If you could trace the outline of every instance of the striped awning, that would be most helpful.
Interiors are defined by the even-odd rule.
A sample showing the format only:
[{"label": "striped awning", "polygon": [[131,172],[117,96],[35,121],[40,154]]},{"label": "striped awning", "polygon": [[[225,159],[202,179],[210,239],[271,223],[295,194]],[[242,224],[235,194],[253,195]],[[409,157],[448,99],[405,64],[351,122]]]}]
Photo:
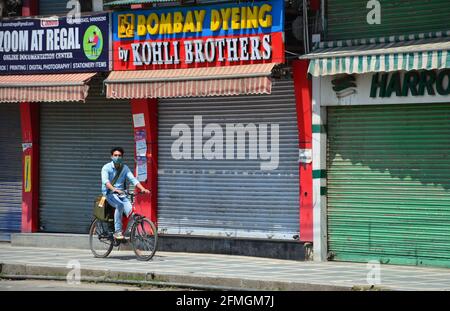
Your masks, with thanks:
[{"label": "striped awning", "polygon": [[0,102],[51,102],[74,101],[84,101],[88,93],[89,86],[86,83],[97,73],[77,73],[75,74],[54,74],[32,75],[10,75],[0,76]]},{"label": "striped awning", "polygon": [[256,94],[270,94],[272,85],[271,76],[272,69],[275,65],[273,62],[267,64],[243,65],[220,67],[214,67],[179,69],[155,70],[127,71],[113,71],[105,81],[107,88],[107,98],[118,99],[157,98],[192,97],[220,96],[233,95]]},{"label": "striped awning", "polygon": [[154,3],[173,2],[178,2],[178,0],[114,0],[116,1],[111,1],[107,3],[103,4],[105,5],[103,6],[125,5],[140,4]]},{"label": "striped awning", "polygon": [[412,70],[429,69],[427,70],[436,69],[450,68],[450,38],[446,37],[399,42],[392,42],[380,44],[359,45],[325,48],[319,49],[307,55],[300,57],[302,59],[310,59],[308,72],[314,76],[334,75],[343,73],[350,74],[359,74],[373,72],[386,72],[403,70],[407,71]]}]

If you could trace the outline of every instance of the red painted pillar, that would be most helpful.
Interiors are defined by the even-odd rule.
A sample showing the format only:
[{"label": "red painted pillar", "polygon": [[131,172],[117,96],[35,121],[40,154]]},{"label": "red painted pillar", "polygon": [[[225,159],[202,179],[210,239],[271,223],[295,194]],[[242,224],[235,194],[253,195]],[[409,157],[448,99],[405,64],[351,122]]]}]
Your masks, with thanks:
[{"label": "red painted pillar", "polygon": [[[39,137],[39,103],[20,103],[21,124],[22,132],[22,141],[24,145],[22,157],[23,186],[22,189],[22,221],[21,228],[22,232],[37,232],[39,227],[39,216],[38,212],[39,206]],[[23,0],[22,5],[22,16],[29,16],[38,15],[38,0]]]},{"label": "red painted pillar", "polygon": [[20,106],[21,119],[23,150],[22,158],[23,176],[22,199],[22,232],[37,232],[38,228],[39,214],[38,216],[39,200],[39,127],[39,103],[21,103]]},{"label": "red painted pillar", "polygon": [[[312,83],[308,78],[307,73],[309,62],[306,60],[295,60],[293,63],[293,72],[298,125],[299,143],[299,149],[305,150],[309,151],[312,157]],[[299,163],[300,195],[299,199],[300,207],[300,240],[304,242],[313,242],[313,197],[312,160],[307,163]]]},{"label": "red painted pillar", "polygon": [[38,15],[38,11],[39,1],[37,0],[23,0],[22,3],[22,16],[31,16]]},{"label": "red painted pillar", "polygon": [[[158,104],[157,99],[132,99],[131,103],[133,118],[133,122],[134,132],[144,132],[147,145],[146,159],[147,165],[147,181],[141,181],[142,185],[151,191],[151,195],[141,195],[137,196],[135,205],[137,212],[150,218],[153,222],[157,223],[157,193],[158,161]],[[136,168],[135,170],[136,176],[137,176]]]}]

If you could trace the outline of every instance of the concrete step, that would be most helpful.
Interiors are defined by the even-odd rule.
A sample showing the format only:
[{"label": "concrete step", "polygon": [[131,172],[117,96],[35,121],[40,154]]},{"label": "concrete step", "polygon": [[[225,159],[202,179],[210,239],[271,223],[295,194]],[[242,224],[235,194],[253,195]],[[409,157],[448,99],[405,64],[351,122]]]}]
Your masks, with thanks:
[{"label": "concrete step", "polygon": [[[48,248],[71,249],[83,249],[90,250],[89,241],[89,234],[75,234],[53,233],[18,233],[16,234],[12,234],[11,239],[11,245],[14,247],[31,247]],[[131,250],[131,247],[125,244],[121,244],[120,250]]]},{"label": "concrete step", "polygon": [[[293,260],[305,260],[306,250],[304,244],[298,241],[285,241],[254,239],[225,238],[190,236],[165,235],[158,235],[158,251],[199,253],[203,253],[246,256]],[[87,234],[46,233],[16,233],[11,235],[11,245],[15,247],[32,247],[49,248],[72,249],[90,249],[89,244],[89,238]],[[129,244],[121,244],[121,250],[129,250],[131,249]]]},{"label": "concrete step", "polygon": [[29,247],[52,248],[75,249],[89,249],[89,236],[86,234],[74,234],[52,233],[18,233],[11,235],[11,245],[15,247]]}]

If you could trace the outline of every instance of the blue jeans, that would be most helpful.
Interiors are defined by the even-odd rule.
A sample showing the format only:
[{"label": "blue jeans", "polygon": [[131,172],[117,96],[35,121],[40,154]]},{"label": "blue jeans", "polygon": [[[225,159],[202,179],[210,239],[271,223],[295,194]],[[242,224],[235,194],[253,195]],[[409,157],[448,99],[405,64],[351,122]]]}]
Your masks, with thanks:
[{"label": "blue jeans", "polygon": [[122,230],[122,216],[124,212],[128,218],[132,211],[132,207],[131,203],[125,195],[121,196],[116,193],[111,193],[106,196],[108,202],[111,206],[115,208],[114,221],[115,232],[123,231]]}]

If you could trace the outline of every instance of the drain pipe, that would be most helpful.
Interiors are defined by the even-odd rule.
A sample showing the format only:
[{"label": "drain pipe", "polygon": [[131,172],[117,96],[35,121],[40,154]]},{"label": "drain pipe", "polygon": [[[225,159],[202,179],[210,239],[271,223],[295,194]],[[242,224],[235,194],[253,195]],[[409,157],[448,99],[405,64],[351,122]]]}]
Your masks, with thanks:
[{"label": "drain pipe", "polygon": [[322,28],[322,32],[324,36],[325,33],[325,0],[321,0],[321,14]]}]

